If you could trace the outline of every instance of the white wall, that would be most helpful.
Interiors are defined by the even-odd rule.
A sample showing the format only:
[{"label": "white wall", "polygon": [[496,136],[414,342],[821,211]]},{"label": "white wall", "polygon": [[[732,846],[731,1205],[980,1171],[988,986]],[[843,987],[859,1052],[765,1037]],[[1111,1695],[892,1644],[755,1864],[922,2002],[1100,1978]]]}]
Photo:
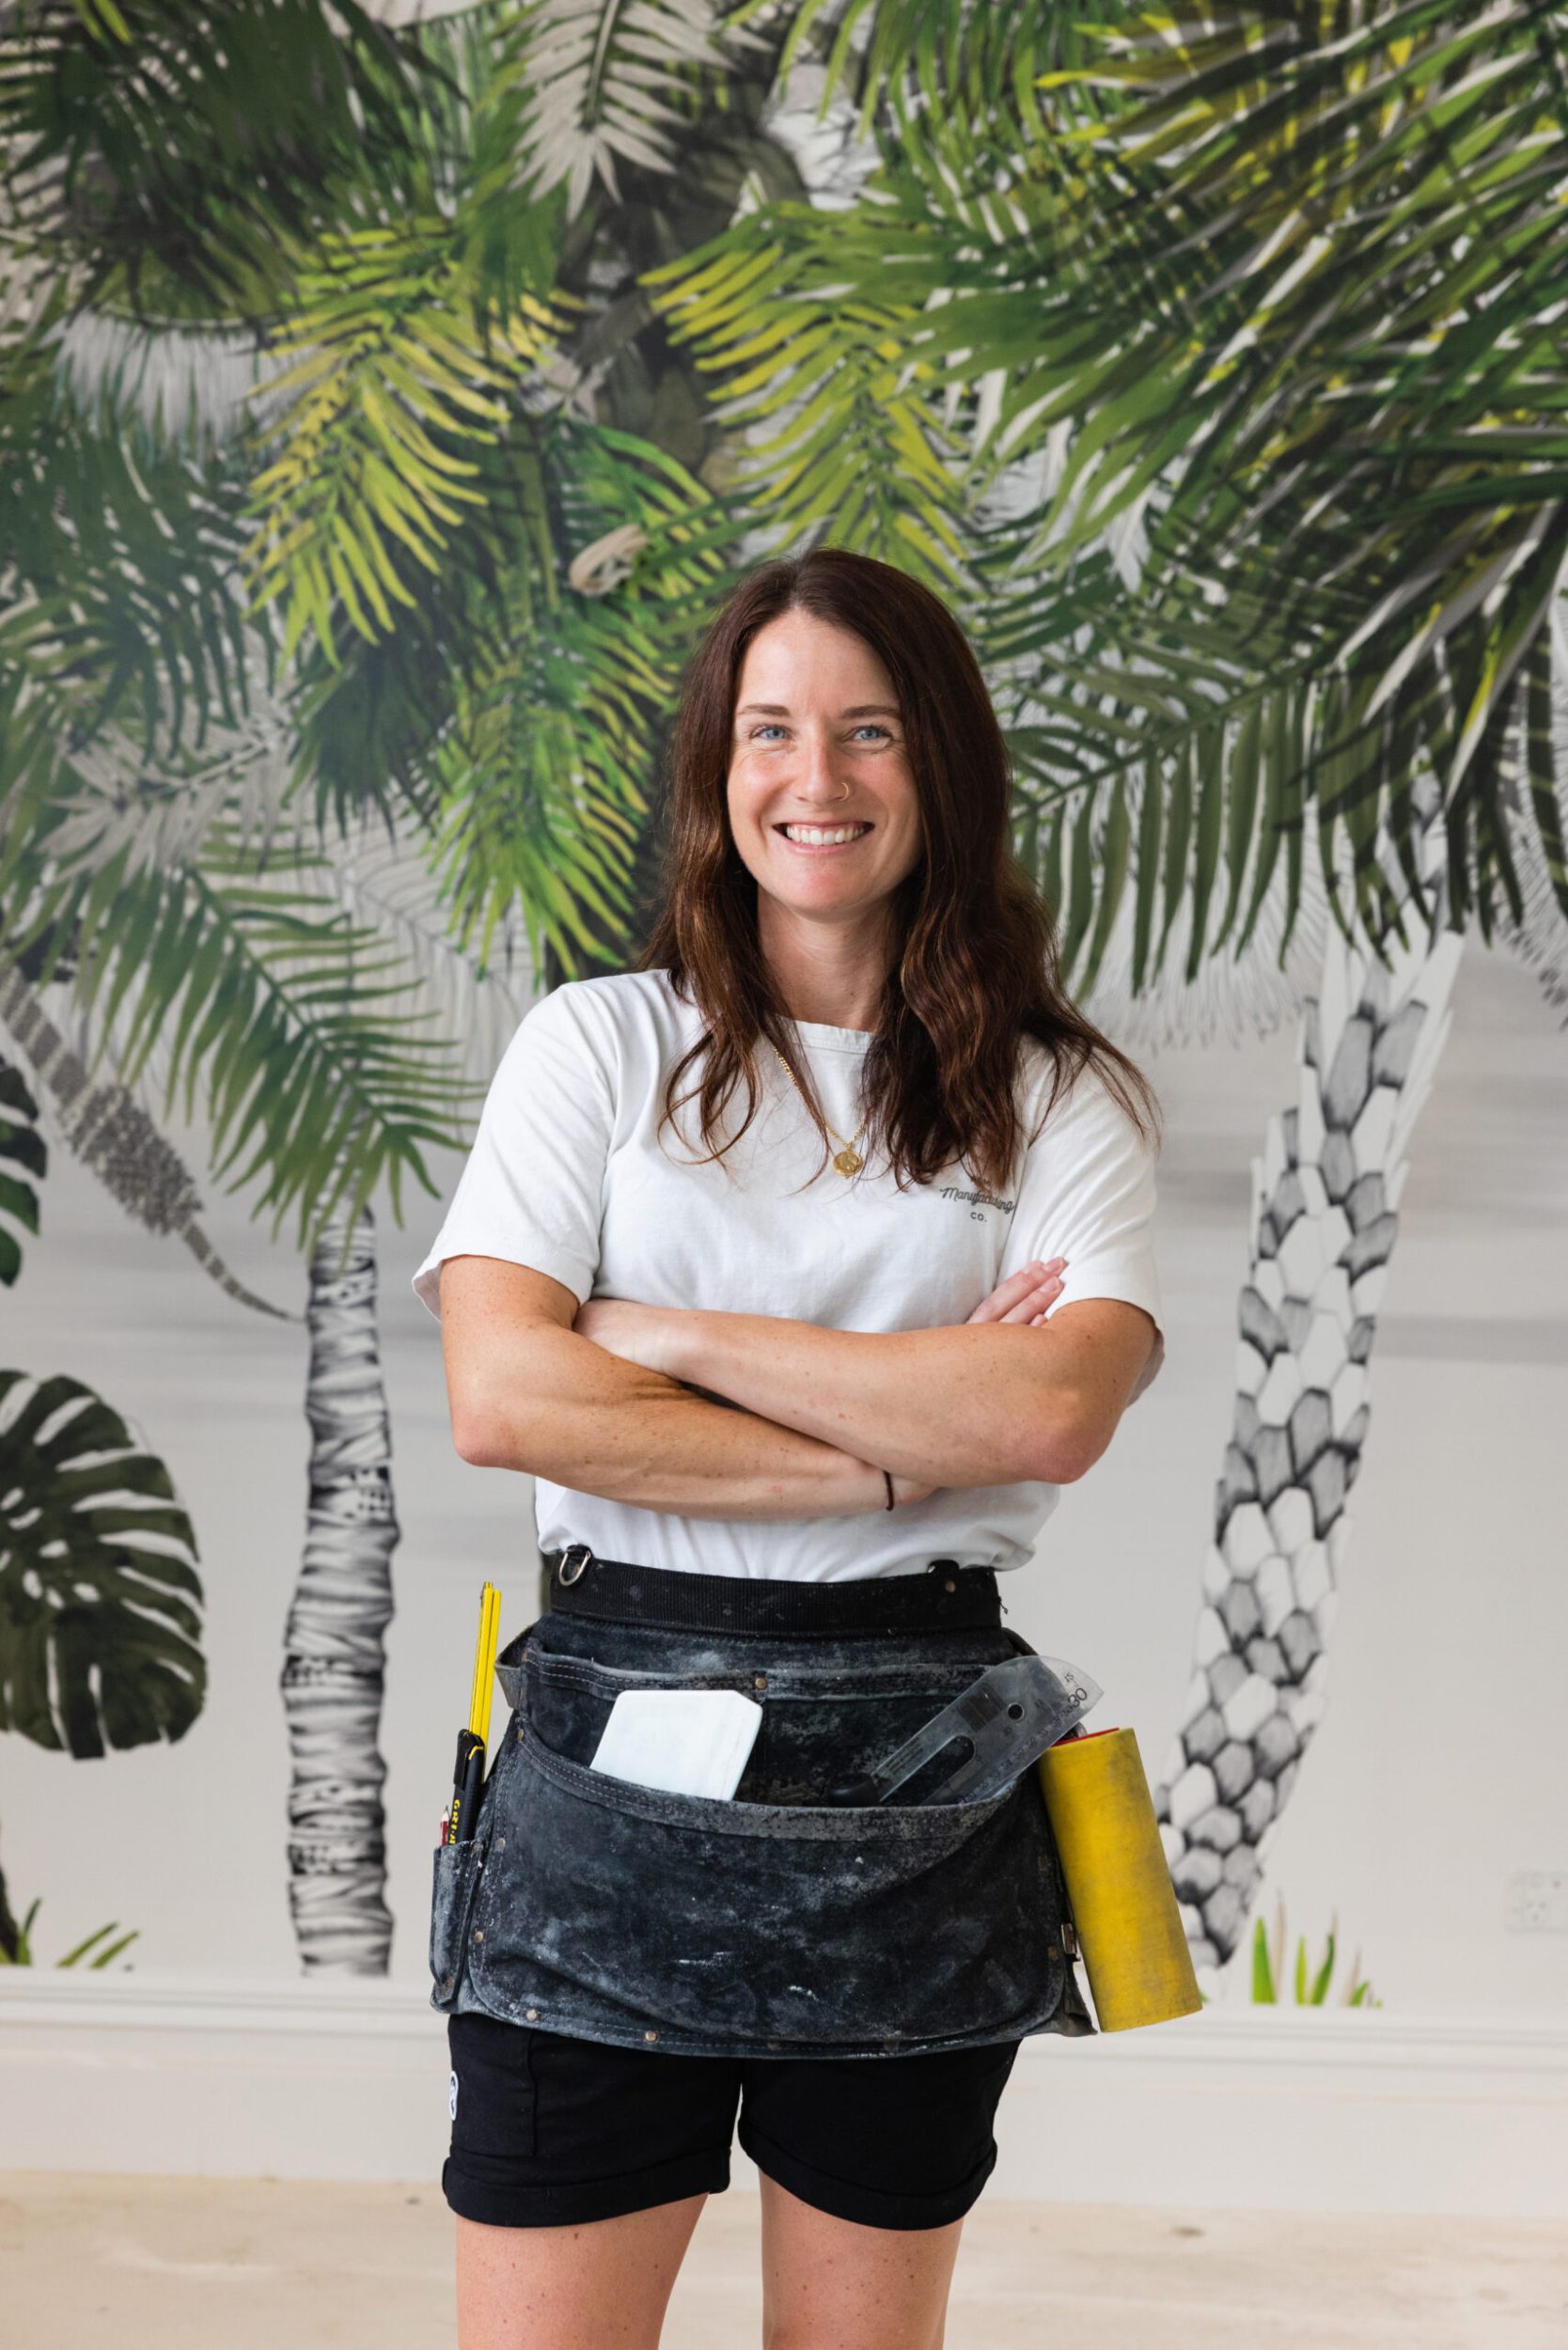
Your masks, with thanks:
[{"label": "white wall", "polygon": [[[1163,2029],[1073,2042],[1043,2034],[1025,2042],[997,2118],[998,2161],[989,2192],[1004,2199],[1100,2204],[1568,2218],[1568,2026],[1428,2025],[1394,2014],[1240,2007],[1184,2019]],[[333,1981],[206,1984],[137,1977],[104,1982],[50,1974],[14,1976],[0,1998],[0,2171],[23,2168],[185,2175],[434,2180],[447,2146],[447,2062],[442,2019],[413,1984]],[[754,2189],[757,2174],[737,2148],[733,2184]]]},{"label": "white wall", "polygon": [[[1519,1869],[1568,1870],[1568,1713],[1559,1695],[1568,1632],[1560,1461],[1568,1411],[1568,1042],[1528,973],[1472,944],[1457,983],[1451,1041],[1419,1124],[1372,1373],[1372,1421],[1352,1514],[1327,1716],[1270,1859],[1269,1883],[1315,1942],[1335,1909],[1392,2016],[1506,2024],[1568,2018],[1568,1935],[1506,1929],[1507,1877]],[[303,1330],[240,1312],[177,1245],[143,1234],[62,1152],[44,1191],[45,1231],[15,1292],[0,1293],[0,1362],[84,1377],[133,1419],[168,1464],[197,1528],[208,1605],[209,1707],[180,1746],[81,1763],[0,1739],[0,1856],[15,1904],[44,1895],[38,1937],[47,1957],[111,1916],[143,1930],[133,1954],[142,1974],[255,1983],[294,1973],[283,1861],[286,1749],[275,1679],[304,1511]],[[1294,1033],[1166,1054],[1147,1063],[1168,1116],[1158,1248],[1168,1310],[1168,1366],[1090,1477],[1064,1496],[1037,1563],[1008,1586],[1013,1622],[1034,1643],[1084,1662],[1107,1688],[1103,1718],[1132,1722],[1155,1777],[1187,1677],[1192,1620],[1231,1398],[1236,1292],[1246,1261],[1248,1168],[1270,1112],[1294,1098]],[[468,1681],[478,1587],[487,1574],[503,1585],[509,1631],[530,1610],[535,1561],[525,1484],[462,1465],[447,1442],[437,1329],[407,1287],[440,1210],[410,1190],[407,1231],[384,1228],[384,1327],[401,1530],[385,1721],[396,1978],[422,1983],[429,1863]],[[304,1292],[299,1261],[207,1185],[210,1234],[247,1282],[297,1307]]]}]

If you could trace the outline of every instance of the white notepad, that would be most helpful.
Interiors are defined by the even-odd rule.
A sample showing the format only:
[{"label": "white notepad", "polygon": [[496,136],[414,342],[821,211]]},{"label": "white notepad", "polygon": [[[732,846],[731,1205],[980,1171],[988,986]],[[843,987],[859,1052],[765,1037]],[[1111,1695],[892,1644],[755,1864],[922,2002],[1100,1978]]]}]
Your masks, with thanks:
[{"label": "white notepad", "polygon": [[616,1699],[590,1767],[612,1777],[668,1792],[721,1798],[732,1797],[756,1739],[763,1710],[755,1701],[733,1690],[625,1690]]}]

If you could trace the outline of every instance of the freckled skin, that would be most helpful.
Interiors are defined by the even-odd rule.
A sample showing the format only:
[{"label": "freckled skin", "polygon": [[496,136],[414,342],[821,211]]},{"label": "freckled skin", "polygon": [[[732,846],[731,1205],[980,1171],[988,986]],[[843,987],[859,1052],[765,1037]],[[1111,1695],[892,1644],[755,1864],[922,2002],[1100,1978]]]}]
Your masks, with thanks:
[{"label": "freckled skin", "polygon": [[949,2288],[964,2222],[913,2232],[877,2229],[838,2219],[808,2206],[765,2177],[761,2181],[764,2308],[763,2350],[941,2350]]},{"label": "freckled skin", "polygon": [[655,2350],[668,2296],[705,2197],[698,2196],[590,2225],[528,2230],[487,2226],[460,2217],[457,2221],[459,2350]]},{"label": "freckled skin", "polygon": [[[489,2227],[459,2218],[458,2228],[459,2350],[656,2350],[670,2293],[706,2197],[695,2196],[620,2218],[584,2226],[526,2230]],[[837,2219],[808,2205],[764,2176],[760,2187],[764,2309],[762,2350],[942,2350],[948,2300],[963,2222],[914,2232],[877,2229]]]}]

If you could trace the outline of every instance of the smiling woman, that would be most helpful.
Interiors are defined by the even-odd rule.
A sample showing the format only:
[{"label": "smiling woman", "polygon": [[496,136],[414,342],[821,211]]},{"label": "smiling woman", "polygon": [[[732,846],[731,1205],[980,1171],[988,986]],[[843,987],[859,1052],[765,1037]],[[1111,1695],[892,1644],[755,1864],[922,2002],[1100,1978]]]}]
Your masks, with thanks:
[{"label": "smiling woman", "polygon": [[[604,2333],[609,2278],[635,2342],[650,2345],[702,2197],[726,2186],[732,2128],[761,2170],[771,2302],[782,2325],[835,2275],[834,2339],[855,2350],[935,2341],[961,2223],[996,2161],[991,2119],[1022,2036],[1091,2029],[1063,1950],[1064,1892],[1034,1774],[987,1803],[839,1805],[833,1798],[1021,1641],[1002,1625],[997,1572],[1025,1565],[1062,1485],[1084,1473],[1164,1360],[1152,1238],[1155,1152],[1139,1073],[1061,995],[1051,913],[1011,856],[1007,755],[971,650],[934,595],[870,557],[822,549],[744,578],[713,623],[689,672],[675,733],[664,913],[635,970],[561,985],[528,1011],[495,1075],[468,1165],[415,1286],[443,1321],[455,1442],[468,1461],[532,1474],[551,1606],[501,1659],[517,1706],[471,1841],[441,1853],[432,1957],[458,2082],[447,2194],[459,2214],[464,2346],[499,2350],[520,2296],[561,2320],[541,2347]],[[592,1768],[615,1693],[628,1687],[729,1687],[760,1705],[762,1725],[734,1799],[724,1804],[624,1784]]]},{"label": "smiling woman", "polygon": [[[943,603],[913,578],[873,559],[829,548],[760,567],[737,585],[692,660],[675,726],[663,908],[635,969],[667,972],[677,992],[703,1010],[705,1037],[681,1062],[669,1084],[700,1060],[700,1130],[711,1141],[719,1105],[744,1079],[750,1116],[760,1098],[759,1039],[782,1056],[817,1116],[810,1078],[783,1031],[790,1017],[863,1034],[870,1130],[899,1173],[922,1183],[961,1156],[983,1188],[1004,1192],[1026,1136],[1016,1091],[1021,1040],[1034,1040],[1051,1062],[1048,1112],[1090,1067],[1147,1145],[1157,1141],[1158,1109],[1142,1073],[1067,998],[1059,983],[1056,914],[1011,850],[1011,779],[1007,748],[971,646]],[[869,826],[847,845],[815,849],[791,840],[792,829],[837,830]]]},{"label": "smiling woman", "polygon": [[797,1015],[870,1029],[876,1023],[882,946],[892,893],[914,870],[924,849],[919,798],[893,683],[872,647],[826,618],[798,607],[781,613],[757,632],[744,654],[728,779],[727,812],[736,851],[757,882],[757,928],[765,959]]}]

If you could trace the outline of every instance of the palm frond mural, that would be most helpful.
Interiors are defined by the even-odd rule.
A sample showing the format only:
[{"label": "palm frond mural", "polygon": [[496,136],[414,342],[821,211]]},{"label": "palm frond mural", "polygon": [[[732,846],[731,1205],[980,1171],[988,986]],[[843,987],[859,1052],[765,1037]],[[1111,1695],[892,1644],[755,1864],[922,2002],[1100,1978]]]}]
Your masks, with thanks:
[{"label": "palm frond mural", "polygon": [[257,605],[286,599],[285,663],[307,626],[335,667],[334,619],[369,638],[394,629],[392,602],[416,609],[417,596],[400,575],[400,556],[434,573],[463,506],[484,505],[475,451],[498,440],[510,385],[539,360],[555,323],[549,311],[525,294],[510,318],[478,320],[448,224],[437,220],[362,227],[324,247],[296,279],[294,317],[271,348],[290,362],[265,388],[276,452],[251,485],[260,527],[245,552],[257,580]]},{"label": "palm frond mural", "polygon": [[[1021,783],[1019,841],[1057,906],[1074,984],[1120,1032],[1179,1036],[1217,964],[1270,937],[1280,971],[1303,921],[1320,934],[1318,969],[1294,964],[1302,1027],[1300,1104],[1273,1122],[1255,1177],[1252,1266],[1239,1304],[1238,1399],[1219,1491],[1189,1706],[1163,1792],[1168,1846],[1200,1959],[1230,1956],[1323,1699],[1345,1498],[1367,1434],[1369,1361],[1414,1120],[1430,1084],[1466,923],[1556,968],[1567,896],[1549,621],[1564,558],[1554,289],[1566,263],[1560,18],[1545,8],[1379,7],[1322,25],[1287,7],[1241,7],[1215,20],[1116,8],[1085,29],[1039,6],[971,28],[962,8],[843,10],[823,94],[849,83],[879,156],[852,212],[776,202],[657,274],[659,305],[753,428],[801,412],[849,415],[835,350],[746,371],[803,284],[852,319],[875,305],[888,375],[957,434],[975,593],[966,612],[1006,717]],[[856,526],[867,494],[827,480],[792,521],[808,538]]]},{"label": "palm frond mural", "polygon": [[789,546],[832,516],[832,540],[925,576],[947,594],[973,595],[975,587],[963,519],[973,494],[974,474],[963,438],[933,395],[942,388],[939,369],[909,350],[912,309],[869,276],[849,299],[825,216],[807,203],[743,219],[704,255],[670,264],[648,276],[654,289],[675,283],[665,303],[677,339],[702,333],[698,368],[721,373],[722,415],[746,437],[732,479],[776,546]]},{"label": "palm frond mural", "polygon": [[515,98],[514,133],[519,168],[536,197],[563,185],[570,213],[579,212],[596,178],[618,199],[617,171],[632,164],[652,173],[672,173],[680,161],[681,100],[691,88],[691,68],[724,68],[726,39],[736,40],[711,0],[529,0],[508,12],[497,94]]},{"label": "palm frond mural", "polygon": [[1370,1363],[1407,1160],[1466,934],[1508,947],[1565,1001],[1562,283],[1568,266],[1561,11],[1527,0],[1475,10],[1402,0],[1317,16],[1268,0],[1214,13],[939,0],[41,0],[0,30],[0,1275],[33,1252],[42,1119],[151,1230],[180,1236],[241,1306],[260,1303],[213,1258],[175,1121],[199,1129],[210,1175],[290,1235],[306,1291],[307,1541],[284,1637],[292,1919],[306,1965],[377,1971],[389,1951],[379,1728],[397,1520],[375,1308],[375,1222],[465,1129],[498,1041],[535,983],[624,965],[646,933],[668,722],[686,653],[736,563],[823,540],[863,548],[931,580],[974,635],[1013,753],[1018,849],[1057,906],[1069,984],[1133,1047],[1300,1020],[1299,1088],[1257,1160],[1231,1433],[1223,1453],[1190,1693],[1163,1791],[1171,1861],[1201,1957],[1238,1950],[1263,1856],[1323,1708],[1330,1617],[1370,1418]]},{"label": "palm frond mural", "polygon": [[[94,1085],[86,1065],[49,1018],[18,966],[0,966],[0,1020],[29,1059],[40,1084],[50,1090],[65,1138],[74,1154],[88,1166],[125,1212],[151,1232],[176,1232],[203,1269],[232,1299],[253,1309],[282,1318],[286,1310],[253,1293],[225,1264],[200,1225],[201,1201],[189,1169],[133,1093],[118,1081]],[[25,1134],[19,1130],[11,1139],[16,1155],[24,1156]],[[38,1107],[24,1090],[24,1104],[35,1120]],[[35,1132],[30,1149],[40,1155],[45,1148]],[[7,1072],[13,1092],[22,1083],[15,1072]],[[5,1082],[0,1079],[0,1104],[6,1100]],[[43,1158],[37,1156],[37,1172],[43,1172]]]},{"label": "palm frond mural", "polygon": [[[379,1971],[389,1950],[377,1735],[396,1522],[375,1324],[372,1204],[463,1134],[478,1075],[459,1004],[487,993],[493,958],[611,958],[625,942],[662,728],[682,661],[737,525],[679,457],[579,406],[585,366],[565,345],[587,310],[595,238],[624,227],[626,198],[607,157],[640,152],[627,107],[685,118],[650,94],[641,18],[602,10],[574,119],[595,186],[504,148],[520,102],[522,46],[572,37],[566,11],[486,12],[486,26],[381,24],[367,11],[252,0],[242,8],[41,8],[8,29],[4,96],[5,545],[11,611],[0,634],[0,915],[8,958],[0,1021],[54,1098],[69,1143],[144,1224],[180,1234],[240,1303],[260,1304],[212,1258],[193,1179],[163,1126],[197,1119],[216,1178],[293,1230],[307,1269],[309,1466],[305,1561],[284,1635],[292,1913],[305,1964]],[[660,86],[699,114],[721,55],[692,9],[658,15]],[[395,887],[365,888],[367,820],[402,845]],[[147,136],[147,108],[179,92],[178,135]],[[26,1222],[32,1195],[8,1169],[9,1222]],[[666,125],[642,143],[665,172],[676,157]],[[6,1123],[9,1158],[31,1152],[27,1119]]]}]

